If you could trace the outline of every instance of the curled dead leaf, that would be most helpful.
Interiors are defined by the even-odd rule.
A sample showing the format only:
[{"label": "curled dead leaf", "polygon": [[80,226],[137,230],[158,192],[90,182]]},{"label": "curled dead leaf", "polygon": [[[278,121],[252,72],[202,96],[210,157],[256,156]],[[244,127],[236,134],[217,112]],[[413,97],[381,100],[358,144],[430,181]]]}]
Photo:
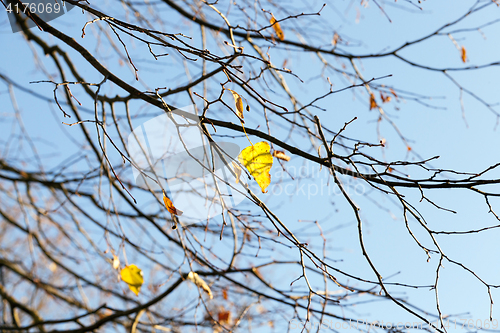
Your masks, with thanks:
[{"label": "curled dead leaf", "polygon": [[183,212],[175,207],[170,199],[166,196],[165,192],[163,192],[163,200],[165,205],[167,209],[170,213],[175,215],[180,216],[184,213]]},{"label": "curled dead leaf", "polygon": [[284,34],[283,30],[282,30],[280,25],[277,21],[275,17],[271,14],[272,16],[270,20],[270,22],[277,36],[280,40],[284,40],[285,37]]},{"label": "curled dead leaf", "polygon": [[372,92],[370,95],[370,110],[372,110],[372,109],[377,107],[377,105],[374,94]]},{"label": "curled dead leaf", "polygon": [[231,313],[230,311],[225,311],[224,309],[219,312],[218,313],[218,322],[223,325],[226,324],[230,323]]},{"label": "curled dead leaf", "polygon": [[228,90],[232,93],[235,103],[237,117],[238,116],[242,121],[244,117],[243,109],[244,111],[243,101],[241,97],[238,93],[233,90],[229,89],[226,90]]},{"label": "curled dead leaf", "polygon": [[187,279],[189,280],[202,289],[208,294],[210,299],[214,298],[213,297],[213,295],[209,287],[205,281],[201,278],[199,276],[196,272],[192,272],[192,271],[188,274]]},{"label": "curled dead leaf", "polygon": [[286,155],[284,151],[276,150],[274,151],[273,152],[273,156],[277,158],[288,162],[289,160],[290,162],[291,157]]},{"label": "curled dead leaf", "polygon": [[380,96],[383,103],[385,103],[390,102],[392,98],[391,97],[391,96],[386,95],[381,92],[380,91]]},{"label": "curled dead leaf", "polygon": [[461,58],[464,63],[466,63],[467,59],[467,52],[465,47],[463,45],[461,48]]}]

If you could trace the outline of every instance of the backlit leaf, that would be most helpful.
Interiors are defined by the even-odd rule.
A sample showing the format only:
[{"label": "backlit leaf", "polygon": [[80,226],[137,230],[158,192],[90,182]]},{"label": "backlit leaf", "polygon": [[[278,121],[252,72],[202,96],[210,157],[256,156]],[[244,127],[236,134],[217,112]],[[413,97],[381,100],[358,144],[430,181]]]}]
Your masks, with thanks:
[{"label": "backlit leaf", "polygon": [[170,213],[175,215],[180,216],[184,213],[183,212],[175,207],[170,199],[163,193],[163,200],[165,205],[167,209]]},{"label": "backlit leaf", "polygon": [[123,281],[128,284],[130,290],[136,294],[137,296],[144,281],[143,276],[142,270],[137,267],[136,265],[132,264],[131,264],[122,269],[120,274]]},{"label": "backlit leaf", "polygon": [[273,158],[270,152],[270,147],[268,143],[263,141],[264,142],[259,142],[254,145],[248,147],[243,150],[238,157],[239,161],[244,165],[257,182],[261,189],[263,193],[266,193],[265,189],[268,187],[271,181],[270,171],[273,163]]},{"label": "backlit leaf", "polygon": [[280,40],[284,40],[285,36],[284,37],[284,33],[281,28],[280,25],[275,18],[273,14],[270,20],[270,21],[270,22],[273,28],[274,29],[277,36]]}]

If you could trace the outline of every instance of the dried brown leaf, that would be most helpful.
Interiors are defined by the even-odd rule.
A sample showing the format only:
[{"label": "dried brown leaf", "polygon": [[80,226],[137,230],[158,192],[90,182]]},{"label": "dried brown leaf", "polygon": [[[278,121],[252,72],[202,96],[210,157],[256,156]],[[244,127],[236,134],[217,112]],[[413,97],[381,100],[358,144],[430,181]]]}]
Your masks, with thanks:
[{"label": "dried brown leaf", "polygon": [[467,61],[467,52],[465,47],[463,45],[461,48],[461,58],[464,63],[468,62]]},{"label": "dried brown leaf", "polygon": [[291,159],[290,156],[287,156],[284,151],[275,150],[274,152],[273,150],[273,156],[277,158],[288,162]]},{"label": "dried brown leaf", "polygon": [[227,288],[223,288],[222,291],[223,299],[226,300],[228,299],[227,290]]},{"label": "dried brown leaf", "polygon": [[370,95],[370,110],[371,110],[377,107],[378,106],[376,102],[375,97],[372,92]]},{"label": "dried brown leaf", "polygon": [[385,95],[381,92],[380,91],[380,96],[383,103],[385,103],[390,102],[392,98],[390,97],[392,96]]},{"label": "dried brown leaf", "polygon": [[238,116],[241,120],[244,119],[244,115],[243,110],[244,110],[243,101],[241,97],[238,93],[233,90],[230,89],[226,89],[228,90],[232,93],[235,103],[237,117]]},{"label": "dried brown leaf", "polygon": [[165,191],[163,194],[163,200],[165,205],[167,209],[170,213],[175,215],[180,216],[184,213],[183,212],[175,207],[170,199],[166,196]]},{"label": "dried brown leaf", "polygon": [[391,88],[389,88],[390,92],[392,93],[394,97],[396,97],[397,100],[398,98],[398,96],[395,91]]},{"label": "dried brown leaf", "polygon": [[223,310],[218,313],[218,322],[223,325],[229,323],[230,321],[231,313],[232,312]]},{"label": "dried brown leaf", "polygon": [[285,37],[284,34],[283,30],[282,30],[280,25],[275,18],[274,15],[271,14],[272,16],[270,20],[270,22],[277,36],[280,40],[284,40]]}]

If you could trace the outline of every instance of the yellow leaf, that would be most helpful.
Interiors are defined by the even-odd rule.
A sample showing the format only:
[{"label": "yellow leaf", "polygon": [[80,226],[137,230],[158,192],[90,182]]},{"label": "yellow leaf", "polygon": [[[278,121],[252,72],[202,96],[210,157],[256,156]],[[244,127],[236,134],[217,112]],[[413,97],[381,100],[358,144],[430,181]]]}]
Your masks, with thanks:
[{"label": "yellow leaf", "polygon": [[180,216],[184,213],[183,212],[175,207],[172,202],[165,194],[165,191],[163,194],[163,200],[165,205],[167,209],[170,213],[175,215]]},{"label": "yellow leaf", "polygon": [[274,152],[273,150],[273,156],[277,158],[288,162],[291,159],[290,156],[287,156],[284,151],[275,150]]},{"label": "yellow leaf", "polygon": [[461,48],[461,58],[464,63],[466,63],[467,59],[467,54],[466,49],[463,45]]},{"label": "yellow leaf", "polygon": [[284,33],[281,28],[280,25],[275,18],[274,15],[271,14],[272,16],[270,20],[270,22],[272,26],[275,31],[277,36],[280,40],[284,40],[284,37],[285,39]]},{"label": "yellow leaf", "polygon": [[241,96],[236,92],[230,89],[226,89],[229,90],[232,94],[235,102],[235,106],[237,111],[237,116],[241,119],[245,118],[244,117],[243,109],[244,111],[243,102]]},{"label": "yellow leaf", "polygon": [[273,163],[273,158],[270,152],[270,145],[266,142],[260,142],[248,147],[243,150],[238,157],[239,161],[245,166],[250,173],[255,179],[260,187],[263,193],[266,193],[265,189],[267,188],[271,181],[270,171]]},{"label": "yellow leaf", "polygon": [[136,294],[137,296],[144,281],[143,276],[142,270],[137,267],[136,265],[132,264],[122,269],[120,274],[123,281],[128,284],[130,290]]},{"label": "yellow leaf", "polygon": [[191,281],[196,285],[201,288],[208,294],[210,299],[214,298],[213,297],[213,295],[209,287],[203,279],[199,277],[200,276],[196,273],[191,271],[188,275],[187,278],[187,279]]}]

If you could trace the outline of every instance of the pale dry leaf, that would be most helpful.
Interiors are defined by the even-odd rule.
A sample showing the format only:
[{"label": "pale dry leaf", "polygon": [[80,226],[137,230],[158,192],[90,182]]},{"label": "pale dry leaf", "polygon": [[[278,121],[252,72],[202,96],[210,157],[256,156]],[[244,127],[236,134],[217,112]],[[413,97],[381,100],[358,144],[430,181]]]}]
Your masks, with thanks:
[{"label": "pale dry leaf", "polygon": [[229,89],[226,90],[228,90],[232,93],[234,100],[236,109],[236,113],[237,115],[241,120],[244,119],[244,115],[243,111],[244,111],[243,101],[241,97],[238,93],[233,90]]},{"label": "pale dry leaf", "polygon": [[208,294],[210,299],[213,299],[213,295],[210,288],[209,287],[205,281],[201,278],[199,276],[196,272],[192,272],[192,271],[188,274],[187,279],[191,281],[196,285],[201,288]]},{"label": "pale dry leaf", "polygon": [[51,272],[55,272],[57,269],[57,265],[53,262],[49,265],[49,269]]},{"label": "pale dry leaf", "polygon": [[290,162],[291,157],[286,155],[284,151],[276,150],[274,151],[273,152],[273,156],[277,158],[288,162],[289,160]]},{"label": "pale dry leaf", "polygon": [[337,45],[338,41],[340,36],[335,32],[332,40],[332,45],[335,46]]},{"label": "pale dry leaf", "polygon": [[113,254],[113,269],[118,269],[120,265],[120,261],[118,257],[119,256],[117,256]]}]

